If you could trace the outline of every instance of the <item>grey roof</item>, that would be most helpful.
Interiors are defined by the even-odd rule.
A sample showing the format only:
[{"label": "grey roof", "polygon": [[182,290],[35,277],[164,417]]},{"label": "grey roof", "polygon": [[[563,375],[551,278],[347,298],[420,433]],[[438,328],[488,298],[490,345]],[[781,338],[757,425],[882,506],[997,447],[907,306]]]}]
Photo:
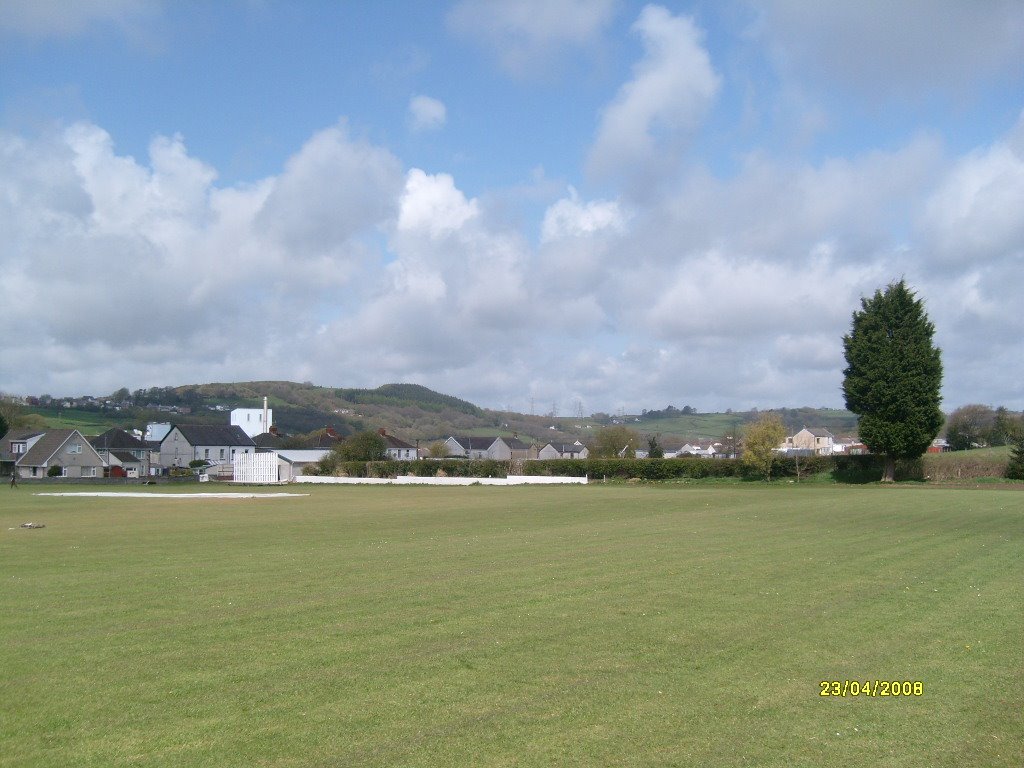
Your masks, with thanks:
[{"label": "grey roof", "polygon": [[502,437],[500,438],[510,449],[517,450],[529,450],[530,445],[517,438]]},{"label": "grey roof", "polygon": [[255,447],[253,440],[237,425],[173,425],[171,432],[176,428],[191,446],[236,446]]},{"label": "grey roof", "polygon": [[130,464],[141,464],[142,460],[137,457],[129,451],[115,450],[111,450],[110,455],[123,465]]},{"label": "grey roof", "polygon": [[[91,446],[77,429],[54,429],[47,430],[39,440],[16,462],[18,466],[44,466],[53,455],[71,438],[76,435],[80,438],[83,444]],[[102,459],[97,458],[102,463]]]},{"label": "grey roof", "polygon": [[543,444],[545,448],[549,445],[560,454],[578,454],[584,450],[586,446],[576,442],[547,442]]},{"label": "grey roof", "polygon": [[87,438],[93,447],[99,450],[119,451],[128,450],[147,450],[147,444],[122,429],[113,428],[97,436]]},{"label": "grey roof", "polygon": [[25,441],[33,437],[44,434],[44,430],[34,429],[11,429],[5,434],[0,442],[0,461],[10,462],[15,461],[20,458],[24,454],[13,454],[10,450],[11,441],[16,442]]},{"label": "grey roof", "polygon": [[452,439],[458,443],[463,449],[470,450],[480,450],[485,451],[491,447],[498,438],[495,436],[482,437],[466,436],[453,436]]},{"label": "grey roof", "polygon": [[389,434],[380,435],[385,441],[387,448],[404,450],[411,449],[415,449],[415,446],[401,439]]},{"label": "grey roof", "polygon": [[284,443],[285,437],[277,433],[271,432],[265,432],[257,435],[253,438],[255,445],[260,448],[275,448],[279,447]]},{"label": "grey roof", "polygon": [[814,427],[812,428],[804,428],[808,431],[815,437],[835,437],[829,430],[821,427]]}]

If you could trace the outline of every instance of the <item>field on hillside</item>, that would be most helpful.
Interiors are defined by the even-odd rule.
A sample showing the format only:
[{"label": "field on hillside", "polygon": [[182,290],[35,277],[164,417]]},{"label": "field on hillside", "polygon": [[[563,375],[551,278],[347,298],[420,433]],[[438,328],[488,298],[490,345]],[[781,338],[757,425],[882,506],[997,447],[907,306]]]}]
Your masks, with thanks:
[{"label": "field on hillside", "polygon": [[[4,493],[0,514],[0,766],[814,766],[1019,766],[1024,764],[1023,495],[1020,491],[890,487],[771,486],[510,488],[312,487],[308,498],[250,500],[52,498],[26,484]],[[906,696],[820,696],[824,681],[877,682],[910,682]],[[35,531],[17,527],[28,520],[47,526]]]}]

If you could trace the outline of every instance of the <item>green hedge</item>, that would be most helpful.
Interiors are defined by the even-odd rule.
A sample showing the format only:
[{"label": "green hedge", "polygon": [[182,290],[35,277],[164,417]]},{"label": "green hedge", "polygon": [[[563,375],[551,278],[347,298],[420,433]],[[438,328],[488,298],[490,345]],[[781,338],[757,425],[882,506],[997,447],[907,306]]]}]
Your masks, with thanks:
[{"label": "green hedge", "polygon": [[[749,480],[761,480],[760,476],[739,460],[687,457],[668,459],[557,459],[516,462],[523,474],[537,476],[564,476],[624,479],[660,480],[719,478],[739,478]],[[394,460],[367,462],[338,462],[333,473],[344,474],[351,477],[393,477],[401,475],[462,477],[506,477],[510,468],[510,461],[443,459],[414,461]],[[881,478],[884,458],[876,455],[848,456],[828,456],[800,457],[800,477],[830,473],[834,481],[844,483],[876,482]],[[896,480],[920,480],[924,477],[922,461],[897,461]],[[796,478],[797,461],[793,458],[778,457],[773,463],[772,478]]]}]

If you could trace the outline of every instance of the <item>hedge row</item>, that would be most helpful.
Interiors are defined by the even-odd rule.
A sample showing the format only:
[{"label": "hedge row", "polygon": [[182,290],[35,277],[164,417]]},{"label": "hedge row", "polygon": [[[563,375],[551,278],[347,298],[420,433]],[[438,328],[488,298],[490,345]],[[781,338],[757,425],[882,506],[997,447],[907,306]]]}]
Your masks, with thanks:
[{"label": "hedge row", "polygon": [[[693,458],[666,459],[561,459],[514,462],[490,460],[464,460],[460,459],[408,461],[338,462],[335,473],[355,477],[394,477],[398,475],[468,477],[505,477],[509,472],[530,475],[655,480],[725,478],[761,479],[738,459]],[[878,482],[882,474],[883,458],[875,455],[841,456],[827,457],[819,456],[799,458],[800,477],[830,473],[835,481],[846,483]],[[921,460],[897,462],[896,480],[921,480],[924,476]],[[797,459],[779,457],[773,463],[772,478],[794,478],[797,474]]]}]

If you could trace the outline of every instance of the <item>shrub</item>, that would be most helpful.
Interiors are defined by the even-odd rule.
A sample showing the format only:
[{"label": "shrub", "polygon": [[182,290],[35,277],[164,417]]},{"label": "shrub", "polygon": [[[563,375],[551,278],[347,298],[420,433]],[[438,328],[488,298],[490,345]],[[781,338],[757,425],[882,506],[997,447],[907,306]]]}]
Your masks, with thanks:
[{"label": "shrub", "polygon": [[1015,439],[1011,453],[1011,457],[1005,472],[1005,477],[1009,479],[1024,480],[1024,436],[1020,436]]}]

